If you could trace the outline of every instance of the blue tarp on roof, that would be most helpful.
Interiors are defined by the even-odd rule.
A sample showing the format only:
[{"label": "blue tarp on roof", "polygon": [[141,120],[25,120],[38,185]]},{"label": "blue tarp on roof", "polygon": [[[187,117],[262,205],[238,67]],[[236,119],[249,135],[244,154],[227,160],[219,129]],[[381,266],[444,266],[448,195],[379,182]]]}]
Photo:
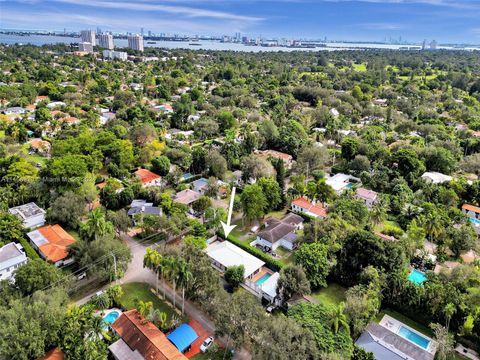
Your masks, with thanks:
[{"label": "blue tarp on roof", "polygon": [[167,339],[171,341],[176,348],[182,353],[189,348],[194,341],[199,337],[192,327],[187,324],[182,324],[180,326],[167,336]]}]

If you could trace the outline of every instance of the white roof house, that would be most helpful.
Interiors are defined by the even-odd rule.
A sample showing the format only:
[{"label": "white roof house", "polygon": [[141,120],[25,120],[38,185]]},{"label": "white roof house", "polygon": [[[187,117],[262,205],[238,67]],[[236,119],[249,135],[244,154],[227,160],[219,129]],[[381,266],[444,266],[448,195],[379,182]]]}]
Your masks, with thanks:
[{"label": "white roof house", "polygon": [[430,183],[438,184],[451,181],[453,179],[451,176],[447,175],[437,172],[426,172],[421,176],[426,180],[432,182]]},{"label": "white roof house", "polygon": [[256,272],[265,264],[263,261],[248,253],[239,247],[227,241],[213,243],[207,247],[206,252],[207,256],[213,260],[217,266],[224,270],[229,267],[243,265],[245,270],[244,277],[247,278]]},{"label": "white roof house", "polygon": [[341,173],[339,173],[335,175],[326,179],[326,184],[330,186],[338,193],[339,193],[348,188],[350,188],[354,185],[349,180],[353,180],[360,183],[360,179],[350,175]]},{"label": "white roof house", "polygon": [[13,278],[14,272],[16,269],[25,264],[28,260],[25,254],[21,245],[13,242],[7,244],[0,248],[0,280],[9,280]]},{"label": "white roof house", "polygon": [[9,212],[17,216],[22,221],[25,228],[34,228],[42,226],[45,224],[45,210],[37,206],[34,202],[32,202],[18,206],[10,208]]}]

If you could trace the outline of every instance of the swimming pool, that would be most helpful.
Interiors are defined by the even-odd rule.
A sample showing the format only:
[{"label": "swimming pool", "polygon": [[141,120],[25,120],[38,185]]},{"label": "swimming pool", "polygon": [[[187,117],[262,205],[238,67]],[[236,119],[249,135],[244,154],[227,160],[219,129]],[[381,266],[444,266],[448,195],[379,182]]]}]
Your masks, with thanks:
[{"label": "swimming pool", "polygon": [[120,316],[120,313],[117,311],[111,311],[111,312],[107,314],[107,315],[103,317],[103,322],[107,325],[111,325],[114,321],[115,323],[116,319]]},{"label": "swimming pool", "polygon": [[265,274],[261,277],[261,278],[256,281],[256,285],[261,286],[269,277],[270,279],[271,274],[267,273]]},{"label": "swimming pool", "polygon": [[479,226],[480,226],[480,220],[473,218],[469,218],[470,222],[472,222],[474,225]]},{"label": "swimming pool", "polygon": [[399,335],[415,344],[424,349],[427,349],[430,343],[430,340],[413,331],[403,326],[401,326],[399,330],[398,335]]},{"label": "swimming pool", "polygon": [[351,189],[353,187],[353,183],[349,183],[346,185],[346,189]]},{"label": "swimming pool", "polygon": [[409,273],[408,280],[414,283],[419,285],[424,283],[427,279],[426,275],[422,272],[415,269],[414,268],[410,274]]}]

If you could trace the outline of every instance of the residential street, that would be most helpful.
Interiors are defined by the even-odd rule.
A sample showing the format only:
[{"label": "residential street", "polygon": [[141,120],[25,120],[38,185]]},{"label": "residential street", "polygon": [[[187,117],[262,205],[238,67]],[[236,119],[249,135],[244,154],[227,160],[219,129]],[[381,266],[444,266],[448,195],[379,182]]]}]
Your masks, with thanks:
[{"label": "residential street", "polygon": [[[146,252],[147,245],[141,244],[128,235],[122,233],[120,238],[127,243],[131,250],[132,254],[132,260],[123,278],[117,281],[121,284],[136,282],[144,282],[150,284],[154,289],[156,285],[156,277],[151,271],[143,267],[143,259]],[[191,318],[198,322],[210,333],[215,334],[215,324],[205,314],[192,303],[186,299],[185,304],[185,313]],[[248,351],[243,348],[239,351],[235,353],[234,359],[243,360],[250,360],[251,356]],[[101,289],[96,289],[95,291],[80,300],[76,301],[77,306],[84,304]],[[173,290],[167,285],[165,285],[165,291],[167,299],[171,302],[173,302]],[[162,295],[164,288],[162,281],[158,282],[159,291]],[[176,294],[176,304],[181,305],[182,299],[180,295]],[[220,343],[224,344],[223,340],[219,339]]]}]

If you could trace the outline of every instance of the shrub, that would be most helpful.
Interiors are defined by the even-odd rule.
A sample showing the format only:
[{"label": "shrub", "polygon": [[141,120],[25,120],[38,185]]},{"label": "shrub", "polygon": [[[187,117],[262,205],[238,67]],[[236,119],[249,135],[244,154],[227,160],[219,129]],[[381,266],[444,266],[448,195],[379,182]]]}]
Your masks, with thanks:
[{"label": "shrub", "polygon": [[41,257],[39,255],[28,242],[26,239],[22,238],[19,241],[23,248],[27,257],[31,259],[36,259]]}]

